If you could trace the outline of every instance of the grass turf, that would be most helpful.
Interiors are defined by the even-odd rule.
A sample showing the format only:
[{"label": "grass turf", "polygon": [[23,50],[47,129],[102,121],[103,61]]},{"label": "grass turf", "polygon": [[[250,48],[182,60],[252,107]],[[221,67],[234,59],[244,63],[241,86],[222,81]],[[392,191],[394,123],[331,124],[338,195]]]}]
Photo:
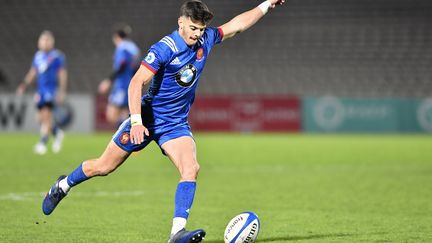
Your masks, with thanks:
[{"label": "grass turf", "polygon": [[[228,134],[196,134],[201,171],[193,208],[188,225],[188,229],[203,228],[208,232],[205,242],[212,243],[223,242],[224,227],[232,217],[243,211],[252,211],[258,214],[262,223],[257,242],[432,242],[432,137],[419,135],[304,135],[262,134],[250,135]],[[34,155],[31,150],[37,139],[36,135],[2,133],[0,137],[1,158],[0,169],[0,242],[166,242],[170,230],[173,211],[173,199],[178,177],[175,169],[154,143],[140,153],[132,155],[117,171],[107,177],[94,178],[73,189],[51,216],[44,216],[41,211],[42,196],[60,174],[68,174],[84,159],[97,157],[110,139],[110,134],[82,135],[67,135],[62,153],[55,155],[50,152],[44,156]]]}]

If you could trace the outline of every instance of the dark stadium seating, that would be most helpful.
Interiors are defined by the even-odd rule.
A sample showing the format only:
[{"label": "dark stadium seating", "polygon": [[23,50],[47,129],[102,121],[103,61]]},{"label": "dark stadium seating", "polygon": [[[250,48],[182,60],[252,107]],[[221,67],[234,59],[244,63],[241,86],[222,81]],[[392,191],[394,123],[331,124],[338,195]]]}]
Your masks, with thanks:
[{"label": "dark stadium seating", "polygon": [[[200,94],[276,94],[362,96],[419,97],[432,95],[432,2],[428,0],[289,0],[285,6],[274,11],[250,30],[214,48],[201,81],[199,90]],[[99,81],[109,74],[114,47],[111,41],[111,29],[116,22],[128,22],[134,30],[133,37],[144,51],[153,43],[176,28],[177,13],[181,1],[133,0],[19,0],[0,0],[0,67],[8,78],[8,85],[0,86],[1,90],[12,91],[25,74],[36,49],[37,37],[42,30],[49,29],[55,33],[57,47],[66,54],[70,77],[69,91],[80,93],[94,93]],[[259,1],[234,0],[230,1],[208,0],[207,3],[216,15],[213,25],[221,24],[243,11],[256,6]]]}]

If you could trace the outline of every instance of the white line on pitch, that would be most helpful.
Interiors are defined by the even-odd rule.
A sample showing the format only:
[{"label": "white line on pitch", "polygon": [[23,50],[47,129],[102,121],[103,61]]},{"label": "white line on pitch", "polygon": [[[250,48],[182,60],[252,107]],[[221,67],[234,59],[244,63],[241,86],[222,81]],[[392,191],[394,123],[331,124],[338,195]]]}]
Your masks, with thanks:
[{"label": "white line on pitch", "polygon": [[[135,197],[137,196],[141,196],[145,194],[143,191],[118,191],[110,192],[106,191],[90,192],[72,192],[71,190],[71,195],[73,195],[73,197],[112,197],[131,196]],[[39,199],[43,198],[45,194],[45,192],[10,192],[12,193],[8,193],[0,195],[0,200],[7,201],[19,201]]]}]

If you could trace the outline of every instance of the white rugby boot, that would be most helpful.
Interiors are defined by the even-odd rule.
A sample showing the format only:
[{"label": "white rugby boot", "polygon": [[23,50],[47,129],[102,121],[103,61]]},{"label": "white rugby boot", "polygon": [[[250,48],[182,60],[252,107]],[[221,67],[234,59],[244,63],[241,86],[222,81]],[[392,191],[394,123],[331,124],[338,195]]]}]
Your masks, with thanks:
[{"label": "white rugby boot", "polygon": [[60,129],[58,129],[57,133],[54,139],[52,146],[52,151],[55,153],[59,153],[62,147],[62,145],[64,137],[64,132]]}]

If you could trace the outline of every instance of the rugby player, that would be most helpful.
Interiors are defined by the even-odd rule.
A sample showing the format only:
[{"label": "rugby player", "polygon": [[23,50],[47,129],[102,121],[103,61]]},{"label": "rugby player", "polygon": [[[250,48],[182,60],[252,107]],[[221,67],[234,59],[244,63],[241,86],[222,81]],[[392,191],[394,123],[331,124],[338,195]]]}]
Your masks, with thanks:
[{"label": "rugby player", "polygon": [[140,51],[138,47],[129,37],[132,31],[130,26],[126,25],[118,28],[117,27],[112,36],[112,41],[116,47],[113,58],[113,71],[109,76],[109,77],[101,81],[98,88],[99,94],[107,94],[111,87],[111,91],[108,100],[108,104],[106,110],[106,118],[109,123],[116,126],[116,129],[128,116],[128,87],[131,79],[135,73],[140,62]]},{"label": "rugby player", "polygon": [[47,152],[47,145],[50,133],[54,136],[54,140],[52,144],[52,151],[57,154],[61,149],[64,136],[64,133],[55,122],[53,118],[53,110],[55,106],[63,104],[66,95],[67,73],[64,54],[60,51],[54,48],[55,40],[53,33],[45,29],[40,35],[38,41],[38,50],[34,56],[30,69],[26,75],[23,82],[17,87],[17,94],[22,95],[30,84],[37,79],[37,90],[35,97],[36,106],[38,110],[37,115],[40,126],[40,139],[34,148],[34,153],[42,155]]},{"label": "rugby player", "polygon": [[[189,242],[200,242],[207,233],[201,229],[186,231],[186,225],[196,190],[196,181],[199,169],[196,153],[196,145],[187,120],[190,108],[193,103],[198,82],[213,45],[220,43],[251,27],[271,9],[278,5],[283,4],[285,0],[267,0],[255,8],[241,14],[217,28],[208,27],[213,15],[205,4],[198,0],[189,0],[181,6],[178,21],[178,29],[163,38],[149,49],[139,69],[132,79],[128,89],[130,117],[122,123],[105,150],[100,157],[96,159],[86,160],[67,176],[60,176],[48,192],[43,202],[43,212],[48,216],[66,195],[72,187],[92,177],[108,175],[124,162],[132,152],[141,150],[148,145],[151,141],[155,141],[176,167],[179,171],[180,177],[175,196],[175,206],[171,234],[168,243]],[[142,86],[151,81],[149,91],[142,97]]]}]

